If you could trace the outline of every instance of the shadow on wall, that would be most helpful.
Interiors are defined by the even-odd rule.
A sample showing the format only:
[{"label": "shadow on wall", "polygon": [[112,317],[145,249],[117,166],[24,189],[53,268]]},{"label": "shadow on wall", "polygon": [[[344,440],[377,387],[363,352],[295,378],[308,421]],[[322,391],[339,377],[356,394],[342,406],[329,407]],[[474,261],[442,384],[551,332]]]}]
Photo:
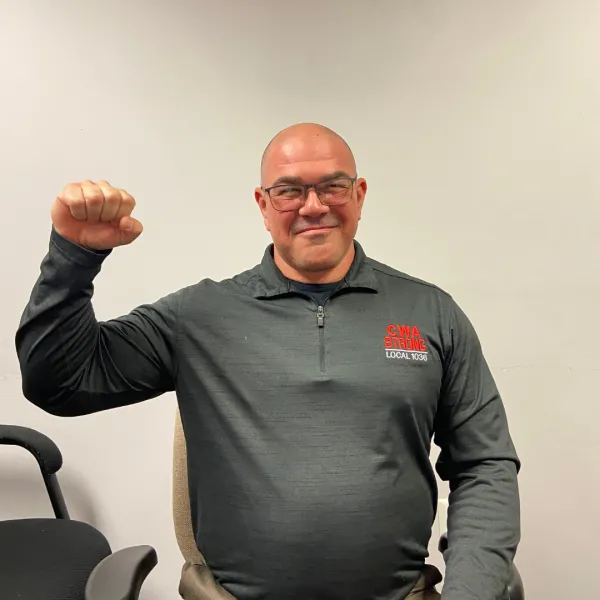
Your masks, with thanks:
[{"label": "shadow on wall", "polygon": [[[24,463],[6,468],[5,464],[0,464],[0,520],[39,517],[54,517],[54,513],[41,475],[34,459],[29,469]],[[83,479],[63,468],[59,473],[59,481],[71,518],[88,523],[102,531],[102,523],[93,501],[92,496]]]},{"label": "shadow on wall", "polygon": [[[140,595],[140,600],[165,600],[164,595],[161,591],[150,590],[142,588]],[[172,598],[179,597],[175,590],[176,597],[175,594]]]}]

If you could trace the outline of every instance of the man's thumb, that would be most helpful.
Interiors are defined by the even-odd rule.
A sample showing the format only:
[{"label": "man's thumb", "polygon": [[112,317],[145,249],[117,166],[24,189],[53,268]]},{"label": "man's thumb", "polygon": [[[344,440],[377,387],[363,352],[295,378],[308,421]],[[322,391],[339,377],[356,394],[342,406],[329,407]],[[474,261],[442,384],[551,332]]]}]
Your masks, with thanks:
[{"label": "man's thumb", "polygon": [[143,229],[142,223],[136,219],[135,219],[130,216],[124,216],[119,223],[119,228],[121,236],[122,244],[125,245],[134,241],[142,233]]}]

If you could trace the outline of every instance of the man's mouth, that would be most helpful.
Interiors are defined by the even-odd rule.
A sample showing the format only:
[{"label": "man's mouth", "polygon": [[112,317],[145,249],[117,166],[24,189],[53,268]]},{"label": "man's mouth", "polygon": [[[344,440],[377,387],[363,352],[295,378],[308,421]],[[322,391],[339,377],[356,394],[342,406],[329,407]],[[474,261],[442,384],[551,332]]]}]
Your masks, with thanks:
[{"label": "man's mouth", "polygon": [[324,233],[334,228],[331,226],[310,226],[312,227],[307,227],[302,229],[297,233],[299,234],[312,233],[317,233],[321,232]]}]

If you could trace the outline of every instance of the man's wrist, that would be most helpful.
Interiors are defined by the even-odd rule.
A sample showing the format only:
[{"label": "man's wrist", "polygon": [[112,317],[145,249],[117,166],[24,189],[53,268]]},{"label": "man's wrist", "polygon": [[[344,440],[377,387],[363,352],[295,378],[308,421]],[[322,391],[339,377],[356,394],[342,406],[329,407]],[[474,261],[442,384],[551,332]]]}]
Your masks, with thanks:
[{"label": "man's wrist", "polygon": [[60,253],[70,260],[83,267],[94,268],[98,267],[112,251],[111,249],[107,250],[97,250],[86,248],[75,243],[63,236],[53,227],[51,233],[50,243],[61,252]]}]

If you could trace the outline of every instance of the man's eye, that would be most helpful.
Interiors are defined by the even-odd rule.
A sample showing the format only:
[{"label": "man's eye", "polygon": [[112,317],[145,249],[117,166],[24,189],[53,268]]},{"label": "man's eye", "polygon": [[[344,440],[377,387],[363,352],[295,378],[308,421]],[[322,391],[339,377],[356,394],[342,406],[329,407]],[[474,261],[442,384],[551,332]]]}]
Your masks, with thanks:
[{"label": "man's eye", "polygon": [[276,189],[276,195],[281,196],[294,197],[302,194],[302,188],[290,186],[291,187],[284,187]]},{"label": "man's eye", "polygon": [[330,182],[321,187],[320,191],[325,193],[334,194],[346,191],[349,188],[345,182]]}]

